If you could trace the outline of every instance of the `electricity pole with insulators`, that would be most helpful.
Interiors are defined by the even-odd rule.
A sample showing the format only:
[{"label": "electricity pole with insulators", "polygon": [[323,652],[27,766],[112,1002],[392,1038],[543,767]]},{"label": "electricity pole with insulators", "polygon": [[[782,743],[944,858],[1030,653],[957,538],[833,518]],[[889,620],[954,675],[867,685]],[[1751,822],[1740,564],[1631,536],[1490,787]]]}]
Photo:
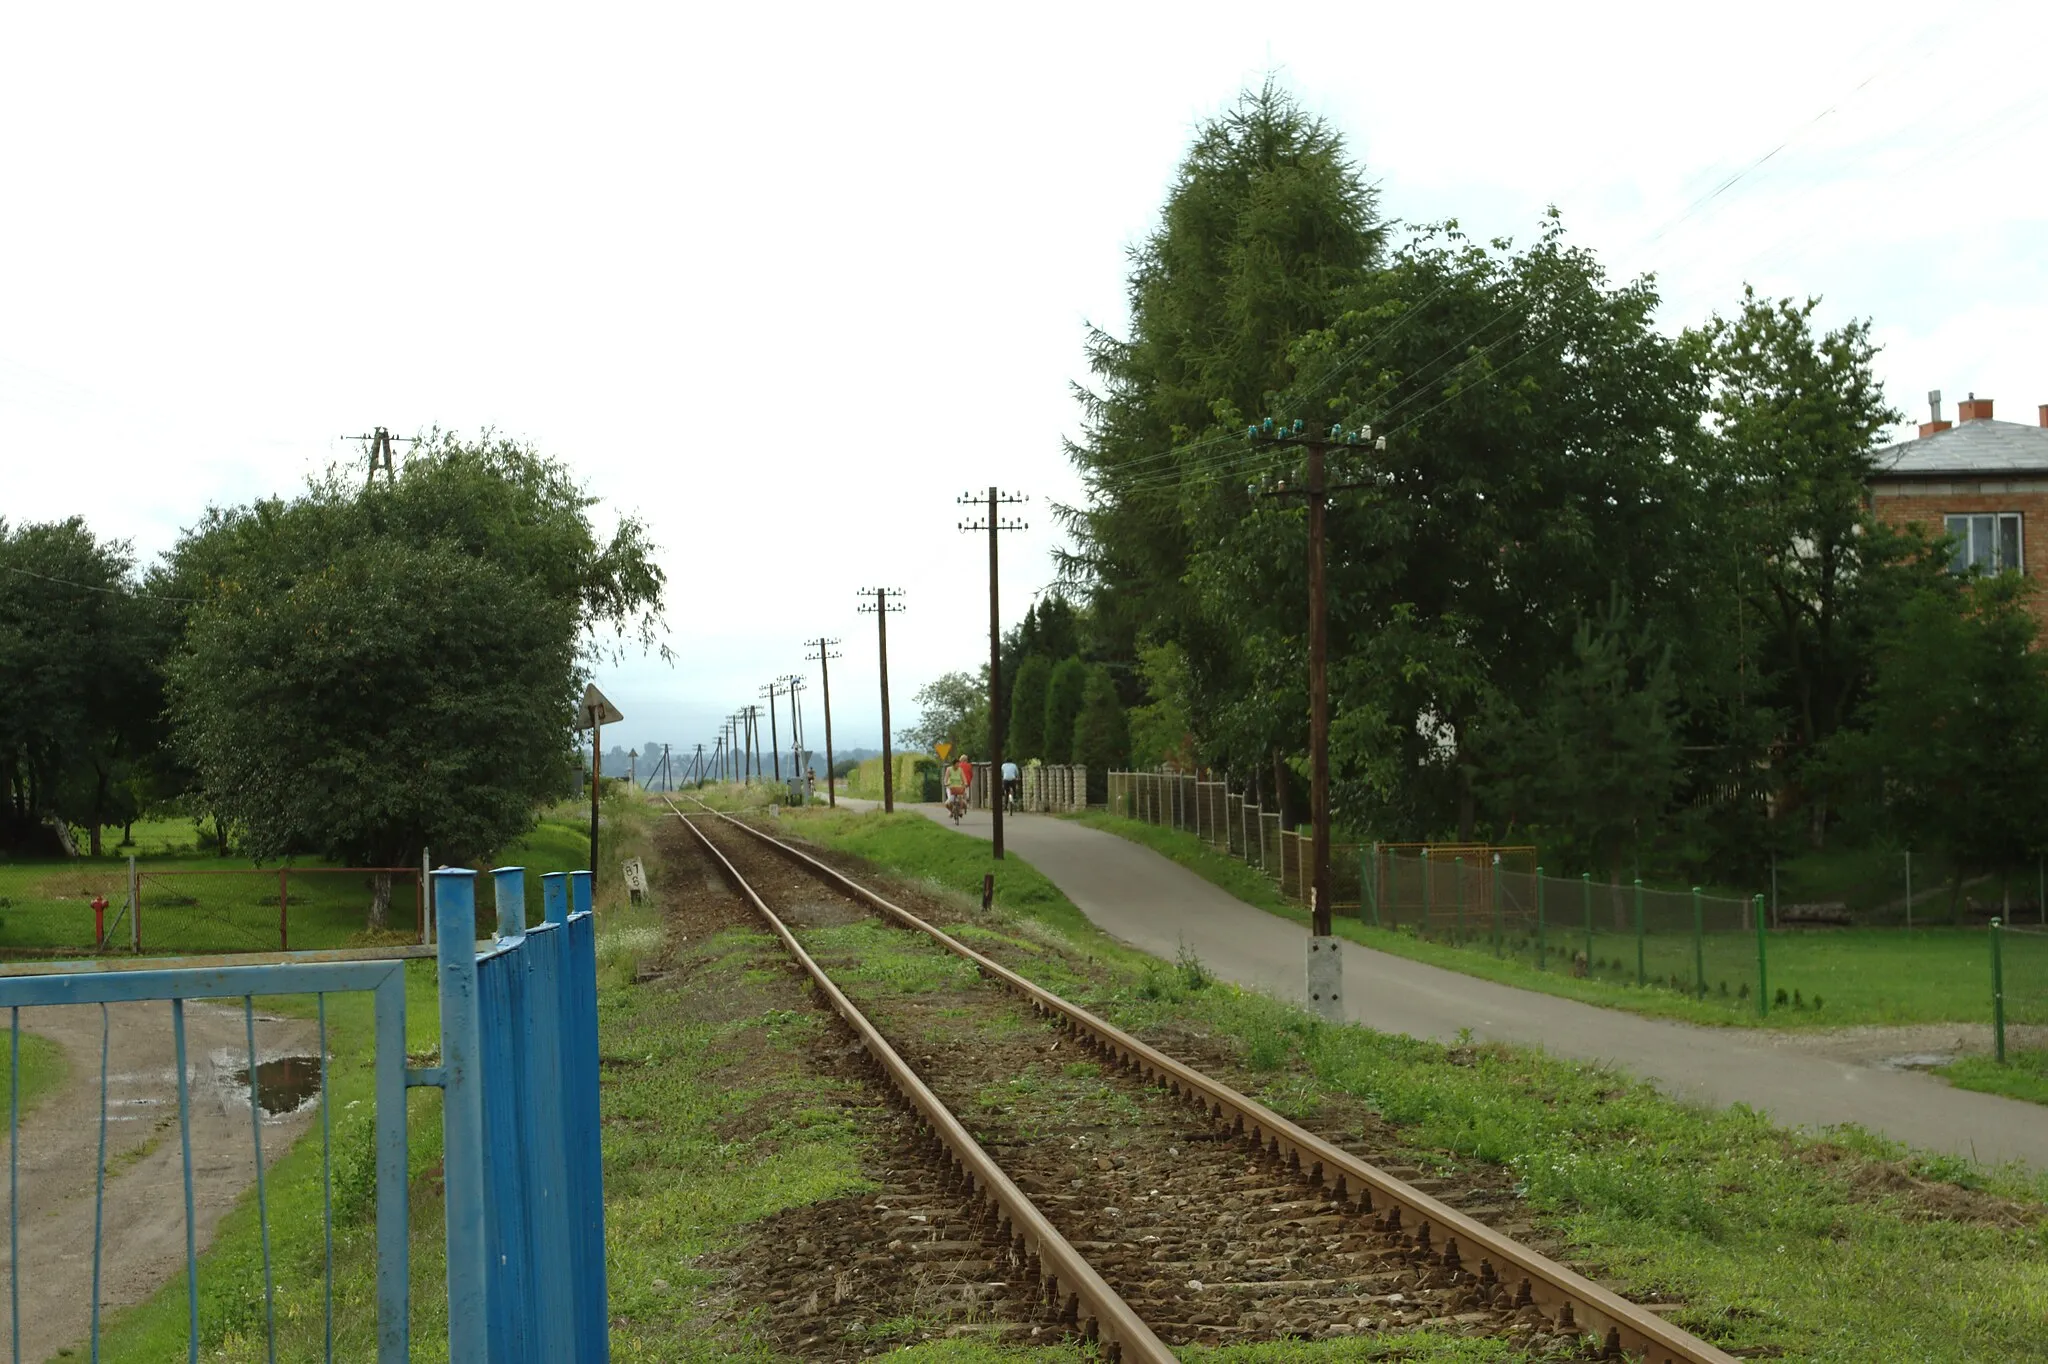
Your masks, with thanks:
[{"label": "electricity pole with insulators", "polygon": [[1246,430],[1253,443],[1282,448],[1301,448],[1306,454],[1304,477],[1295,487],[1282,480],[1262,489],[1256,483],[1247,490],[1255,497],[1303,497],[1307,513],[1307,541],[1311,802],[1311,888],[1312,933],[1308,944],[1307,979],[1310,1007],[1326,1018],[1341,1021],[1341,957],[1332,924],[1332,880],[1330,862],[1329,731],[1327,599],[1325,577],[1325,514],[1330,493],[1366,484],[1363,480],[1330,487],[1324,461],[1328,446],[1385,450],[1385,437],[1374,438],[1369,426],[1349,432],[1337,425],[1322,433],[1307,433],[1298,419],[1288,427],[1279,427],[1270,417]]},{"label": "electricity pole with insulators", "polygon": [[806,647],[816,649],[816,653],[808,654],[806,658],[820,662],[822,697],[824,711],[828,774],[828,806],[836,809],[836,794],[833,772],[834,761],[829,681],[829,660],[842,657],[839,653],[832,652],[832,647],[842,642],[835,638],[820,637],[806,642]]},{"label": "electricity pole with insulators", "polygon": [[962,505],[985,506],[983,519],[959,522],[961,532],[986,531],[988,538],[989,570],[988,574],[990,659],[989,695],[990,715],[990,766],[993,858],[1004,860],[1004,809],[1006,790],[1002,777],[1002,750],[1003,732],[1001,705],[999,586],[999,534],[1003,531],[1029,529],[1026,522],[1001,518],[1000,507],[1028,502],[1025,496],[1004,494],[991,485],[984,496],[967,492],[956,500]]},{"label": "electricity pole with insulators", "polygon": [[873,598],[872,604],[863,603],[857,610],[862,613],[871,613],[877,615],[882,729],[884,811],[889,814],[894,808],[893,757],[888,681],[886,619],[889,614],[899,613],[906,609],[899,599],[905,594],[901,588],[863,589],[860,595]]}]

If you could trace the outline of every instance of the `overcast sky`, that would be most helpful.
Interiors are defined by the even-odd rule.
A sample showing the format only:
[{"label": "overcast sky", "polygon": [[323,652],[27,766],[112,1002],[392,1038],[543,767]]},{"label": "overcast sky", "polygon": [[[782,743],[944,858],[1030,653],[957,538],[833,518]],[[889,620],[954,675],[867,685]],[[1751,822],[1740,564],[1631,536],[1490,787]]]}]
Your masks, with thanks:
[{"label": "overcast sky", "polygon": [[842,746],[879,741],[873,619],[855,614],[855,589],[882,582],[910,593],[890,632],[895,719],[906,723],[918,684],[986,657],[985,546],[956,532],[956,494],[994,482],[1034,498],[1003,550],[1006,624],[1050,577],[1051,503],[1078,492],[1062,452],[1087,322],[1121,330],[1127,248],[1147,233],[1195,126],[1270,72],[1345,134],[1392,217],[1529,240],[1547,203],[1619,274],[1656,272],[1672,330],[1734,306],[1745,280],[1772,294],[1824,294],[1826,319],[1874,318],[1892,401],[1918,421],[1928,389],[1994,396],[2000,417],[2031,422],[2048,398],[2048,7],[2038,3],[1378,6],[1353,4],[1105,5],[1024,6],[7,6],[0,33],[0,515],[17,522],[79,514],[151,557],[209,504],[293,491],[370,427],[501,429],[571,462],[605,505],[644,516],[663,545],[675,667],[636,657],[599,671],[632,739],[694,744],[774,675],[805,670],[800,640],[836,634],[835,733]]}]

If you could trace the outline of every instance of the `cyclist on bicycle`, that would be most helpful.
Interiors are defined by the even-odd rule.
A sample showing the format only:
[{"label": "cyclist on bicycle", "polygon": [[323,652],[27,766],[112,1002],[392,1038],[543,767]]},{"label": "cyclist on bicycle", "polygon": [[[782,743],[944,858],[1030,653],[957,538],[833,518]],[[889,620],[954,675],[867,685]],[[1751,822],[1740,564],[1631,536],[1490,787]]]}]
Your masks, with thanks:
[{"label": "cyclist on bicycle", "polygon": [[949,772],[947,808],[956,823],[960,821],[967,807],[967,796],[973,774],[972,763],[963,752],[958,762]]},{"label": "cyclist on bicycle", "polygon": [[1009,809],[1014,810],[1021,808],[1021,775],[1019,767],[1014,761],[1006,759],[1002,765],[1001,772],[1003,796]]}]

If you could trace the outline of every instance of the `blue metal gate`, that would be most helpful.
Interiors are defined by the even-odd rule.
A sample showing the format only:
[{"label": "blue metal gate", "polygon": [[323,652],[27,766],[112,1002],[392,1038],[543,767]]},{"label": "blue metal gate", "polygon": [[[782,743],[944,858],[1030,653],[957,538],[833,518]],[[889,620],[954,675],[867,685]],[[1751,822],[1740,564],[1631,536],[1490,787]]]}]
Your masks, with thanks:
[{"label": "blue metal gate", "polygon": [[527,931],[522,868],[494,871],[498,934],[486,946],[476,941],[474,872],[434,872],[441,1043],[439,1066],[408,1069],[405,1047],[405,960],[427,952],[277,954],[249,963],[168,962],[143,970],[96,962],[31,968],[0,978],[0,1003],[10,1022],[8,1203],[10,1359],[22,1364],[20,1139],[21,1010],[42,1005],[101,1006],[99,1159],[95,1176],[89,1356],[98,1361],[106,1178],[109,1004],[166,1001],[173,1036],[185,1217],[187,1359],[197,1364],[202,1338],[185,1004],[189,1000],[240,999],[248,1059],[250,1125],[263,1270],[263,1331],[272,1360],[279,1344],[261,1120],[254,1001],[257,996],[314,994],[319,1031],[322,1210],[325,1251],[324,1356],[335,1359],[331,1114],[328,1110],[326,999],[331,993],[368,992],[374,1000],[377,1358],[380,1364],[407,1364],[410,1305],[406,1090],[419,1086],[442,1089],[450,1364],[603,1364],[608,1358],[599,1113],[594,924],[588,871],[543,876],[544,924]]}]

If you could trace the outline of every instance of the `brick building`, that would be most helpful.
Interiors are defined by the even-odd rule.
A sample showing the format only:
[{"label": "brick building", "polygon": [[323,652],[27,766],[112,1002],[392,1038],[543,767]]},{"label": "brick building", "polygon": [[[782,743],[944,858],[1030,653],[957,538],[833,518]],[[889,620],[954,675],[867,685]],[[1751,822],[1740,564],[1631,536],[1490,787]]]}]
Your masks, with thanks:
[{"label": "brick building", "polygon": [[[1959,405],[1957,422],[1941,420],[1939,392],[1930,394],[1931,420],[1920,425],[1918,438],[1877,451],[1869,489],[1874,512],[1886,525],[1919,525],[1932,538],[1951,537],[1956,541],[1952,570],[2016,571],[2028,576],[2048,576],[2048,403],[2040,406],[2037,425],[1994,420],[1992,399],[1971,396]],[[2034,592],[2031,605],[2037,620],[2048,632],[2048,593]]]}]

